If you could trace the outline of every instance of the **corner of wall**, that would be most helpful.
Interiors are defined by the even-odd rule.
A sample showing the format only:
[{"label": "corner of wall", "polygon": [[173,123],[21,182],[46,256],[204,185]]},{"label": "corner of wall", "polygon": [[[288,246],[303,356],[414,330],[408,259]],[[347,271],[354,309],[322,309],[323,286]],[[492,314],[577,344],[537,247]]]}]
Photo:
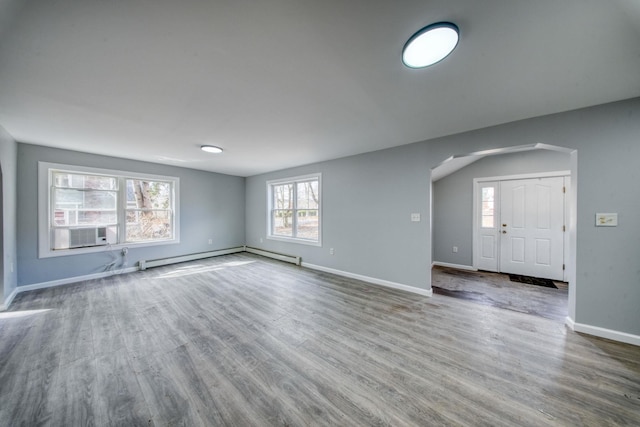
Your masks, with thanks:
[{"label": "corner of wall", "polygon": [[18,144],[6,130],[0,126],[0,166],[2,169],[2,204],[3,250],[1,251],[3,256],[2,270],[3,285],[0,291],[0,299],[7,308],[14,296],[17,285],[17,270],[16,266],[17,254],[17,239],[16,235],[17,225],[17,157]]}]

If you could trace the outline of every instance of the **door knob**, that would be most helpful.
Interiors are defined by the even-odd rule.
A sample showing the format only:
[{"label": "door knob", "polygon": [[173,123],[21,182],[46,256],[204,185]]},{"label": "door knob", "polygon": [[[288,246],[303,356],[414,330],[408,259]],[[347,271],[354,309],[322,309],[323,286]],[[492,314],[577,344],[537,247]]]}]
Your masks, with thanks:
[{"label": "door knob", "polygon": [[502,227],[507,227],[507,224],[502,224]]}]

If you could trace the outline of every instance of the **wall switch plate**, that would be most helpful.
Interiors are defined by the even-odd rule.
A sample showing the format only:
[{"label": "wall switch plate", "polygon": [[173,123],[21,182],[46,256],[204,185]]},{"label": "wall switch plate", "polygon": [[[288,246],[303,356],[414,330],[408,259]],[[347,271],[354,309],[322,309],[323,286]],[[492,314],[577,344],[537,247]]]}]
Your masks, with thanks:
[{"label": "wall switch plate", "polygon": [[458,252],[458,248],[457,246],[453,246],[453,253],[457,253]]},{"label": "wall switch plate", "polygon": [[411,221],[414,222],[420,222],[421,218],[421,217],[420,213],[411,213]]},{"label": "wall switch plate", "polygon": [[213,242],[213,239],[209,238],[211,239],[208,239],[208,243],[210,246]]},{"label": "wall switch plate", "polygon": [[618,225],[618,213],[596,213],[596,227],[614,227]]}]

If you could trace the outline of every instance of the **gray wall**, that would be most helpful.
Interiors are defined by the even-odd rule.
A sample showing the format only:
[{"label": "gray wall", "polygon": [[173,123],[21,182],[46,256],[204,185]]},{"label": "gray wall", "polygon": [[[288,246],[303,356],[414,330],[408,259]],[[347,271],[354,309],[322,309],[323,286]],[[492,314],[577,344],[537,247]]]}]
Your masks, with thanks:
[{"label": "gray wall", "polygon": [[[17,285],[17,268],[15,268],[17,257],[17,201],[16,194],[17,158],[17,144],[9,134],[0,126],[0,166],[2,170],[2,190],[3,246],[2,252],[3,256],[1,272],[4,286],[0,286],[0,305],[3,305],[5,301],[15,289]],[[12,271],[12,264],[14,267]]]},{"label": "gray wall", "polygon": [[[429,186],[430,174],[425,165],[426,145],[414,144],[389,150],[385,150],[247,178],[247,223],[246,227],[247,245],[302,256],[304,262],[424,289],[431,289],[427,274],[431,262],[430,247],[426,243],[429,239],[429,198],[424,189]],[[317,247],[266,239],[267,214],[266,209],[266,180],[297,176],[316,172],[322,173],[322,189],[323,247]],[[410,213],[422,213],[422,222],[410,222]],[[329,255],[329,248],[335,248],[335,255]]]},{"label": "gray wall", "polygon": [[[180,243],[139,248],[131,245],[127,262],[131,267],[141,259],[154,259],[244,245],[244,178],[156,164],[18,143],[18,174],[17,185],[19,196],[17,208],[20,215],[18,219],[18,286],[26,285],[102,272],[104,265],[112,257],[106,252],[39,259],[37,243],[38,222],[37,213],[37,195],[38,161],[42,161],[180,177]],[[213,245],[208,244],[208,238],[213,238]]]},{"label": "gray wall", "polygon": [[[473,179],[478,178],[555,171],[570,170],[570,154],[561,152],[544,150],[531,151],[485,157],[460,170],[433,183],[433,261],[468,266],[472,266]],[[458,246],[458,252],[453,254],[452,247]]]},{"label": "gray wall", "polygon": [[[430,264],[432,260],[430,218],[431,185],[429,171],[452,155],[462,155],[488,149],[542,143],[578,150],[572,158],[572,198],[577,205],[577,215],[570,226],[571,241],[577,261],[569,266],[571,277],[569,315],[577,323],[640,335],[640,270],[637,266],[640,255],[640,226],[635,222],[640,208],[640,173],[636,163],[640,156],[640,98],[516,122],[391,149],[248,178],[246,197],[246,235],[248,245],[300,255],[309,263],[428,289],[431,279]],[[321,248],[264,240],[266,233],[266,180],[313,172],[323,172],[323,244]],[[618,212],[620,225],[615,228],[595,228],[594,221],[595,212]],[[422,213],[422,223],[409,223],[409,212]],[[371,217],[358,217],[358,212],[371,212]],[[329,247],[335,247],[336,255],[329,256]]]}]

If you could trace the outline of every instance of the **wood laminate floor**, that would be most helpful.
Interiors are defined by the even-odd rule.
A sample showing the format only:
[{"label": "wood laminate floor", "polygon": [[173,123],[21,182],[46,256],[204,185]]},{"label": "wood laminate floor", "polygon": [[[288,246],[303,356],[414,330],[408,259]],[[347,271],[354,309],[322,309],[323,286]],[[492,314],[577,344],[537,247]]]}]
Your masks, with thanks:
[{"label": "wood laminate floor", "polygon": [[469,271],[439,266],[435,266],[432,270],[432,286],[434,293],[441,295],[464,299],[478,303],[508,310],[526,313],[564,322],[568,314],[568,284],[564,282],[555,282],[557,289],[510,281],[508,274],[504,274],[480,271]]},{"label": "wood laminate floor", "polygon": [[468,425],[473,426],[640,425],[640,348],[567,331],[561,321],[438,295],[429,298],[380,287],[247,254],[237,254],[70,285],[18,294],[9,311],[0,314],[0,425],[33,426],[117,425],[122,426],[176,425],[283,426],[334,425],[343,426],[405,426]]}]

